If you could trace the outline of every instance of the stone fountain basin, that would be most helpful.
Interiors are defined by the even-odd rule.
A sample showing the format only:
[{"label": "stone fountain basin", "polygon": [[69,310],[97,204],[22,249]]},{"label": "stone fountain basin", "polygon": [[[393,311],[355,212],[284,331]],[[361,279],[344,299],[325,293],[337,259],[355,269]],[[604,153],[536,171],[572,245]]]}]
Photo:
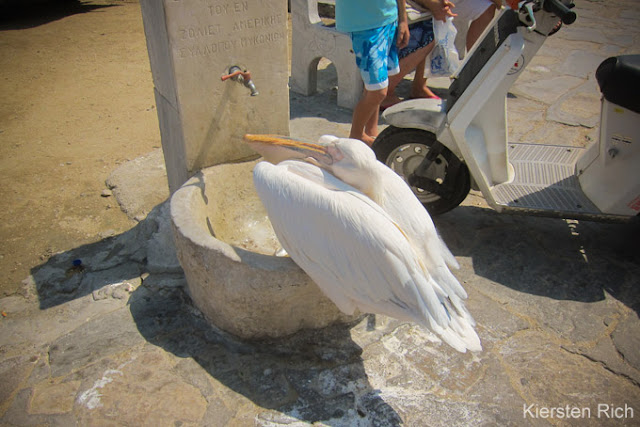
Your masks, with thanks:
[{"label": "stone fountain basin", "polygon": [[171,216],[178,258],[186,276],[188,291],[194,303],[211,323],[222,329],[242,338],[281,337],[308,328],[321,328],[336,322],[350,322],[356,317],[344,315],[320,290],[307,274],[288,257],[273,256],[280,247],[265,210],[253,186],[252,171],[255,161],[213,166],[200,171],[173,194],[170,202]]}]

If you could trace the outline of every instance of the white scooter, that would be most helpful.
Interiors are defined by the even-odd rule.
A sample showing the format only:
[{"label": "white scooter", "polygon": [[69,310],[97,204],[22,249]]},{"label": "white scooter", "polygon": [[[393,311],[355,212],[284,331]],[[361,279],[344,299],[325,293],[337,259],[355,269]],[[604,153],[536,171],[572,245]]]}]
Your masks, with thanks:
[{"label": "white scooter", "polygon": [[575,21],[577,15],[570,9],[572,0],[526,0],[519,3],[519,11],[503,10],[469,54],[453,79],[445,100],[415,99],[396,104],[385,111],[383,117],[389,125],[372,144],[378,159],[404,177],[428,211],[435,215],[451,210],[464,200],[472,186],[480,190],[490,206],[497,211],[589,220],[626,221],[638,216],[640,209],[640,97],[637,87],[640,76],[640,55],[621,56],[607,59],[599,66],[596,75],[603,96],[602,103],[599,141],[587,148],[581,148],[533,144],[507,143],[506,97],[509,89],[549,35],[558,28],[559,20],[568,25]]}]

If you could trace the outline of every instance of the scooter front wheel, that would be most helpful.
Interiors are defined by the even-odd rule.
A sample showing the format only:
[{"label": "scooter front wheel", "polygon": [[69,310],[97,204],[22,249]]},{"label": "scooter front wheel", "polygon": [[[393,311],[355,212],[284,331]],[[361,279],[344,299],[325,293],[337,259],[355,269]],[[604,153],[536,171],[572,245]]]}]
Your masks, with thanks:
[{"label": "scooter front wheel", "polygon": [[[422,130],[389,126],[377,137],[372,147],[379,161],[385,164],[397,173],[408,183],[419,200],[431,215],[436,215],[444,213],[458,206],[466,197],[470,189],[470,174],[468,168],[451,150],[439,143],[433,133]],[[430,150],[435,150],[431,156],[431,162],[423,172],[417,172]]]}]

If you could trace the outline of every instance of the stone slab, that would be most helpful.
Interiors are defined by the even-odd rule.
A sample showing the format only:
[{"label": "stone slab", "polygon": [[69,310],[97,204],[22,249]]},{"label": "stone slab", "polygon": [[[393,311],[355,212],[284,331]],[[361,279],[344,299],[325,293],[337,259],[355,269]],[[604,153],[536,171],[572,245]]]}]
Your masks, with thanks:
[{"label": "stone slab", "polygon": [[569,76],[559,76],[555,75],[546,79],[542,79],[512,88],[512,92],[518,95],[520,94],[537,101],[547,104],[552,104],[564,94],[583,83],[583,80],[577,77]]},{"label": "stone slab", "polygon": [[[164,163],[163,153],[160,148],[145,155],[122,164],[111,173],[106,181],[107,187],[111,189],[123,210],[130,219],[142,220],[149,212],[149,207],[154,207],[169,198],[169,190],[167,178],[167,169]],[[136,191],[136,187],[131,185],[134,182],[144,182],[149,191],[142,192]]]},{"label": "stone slab", "polygon": [[583,78],[594,78],[593,73],[597,68],[607,57],[601,54],[591,52],[579,51],[572,51],[566,59],[560,68],[559,71],[567,75]]},{"label": "stone slab", "polygon": [[144,343],[143,339],[131,318],[131,314],[128,308],[123,308],[86,323],[67,334],[52,342],[49,354],[52,377],[59,377],[111,354]]},{"label": "stone slab", "polygon": [[565,124],[571,126],[581,126],[593,128],[599,125],[600,117],[600,96],[595,79],[591,79],[579,86],[562,97],[553,105],[549,109],[547,117],[549,120]]},{"label": "stone slab", "polygon": [[636,332],[638,327],[640,327],[640,321],[637,314],[631,314],[626,318],[625,318],[612,334],[612,338],[616,348],[625,361],[637,370],[640,371],[640,337]]}]

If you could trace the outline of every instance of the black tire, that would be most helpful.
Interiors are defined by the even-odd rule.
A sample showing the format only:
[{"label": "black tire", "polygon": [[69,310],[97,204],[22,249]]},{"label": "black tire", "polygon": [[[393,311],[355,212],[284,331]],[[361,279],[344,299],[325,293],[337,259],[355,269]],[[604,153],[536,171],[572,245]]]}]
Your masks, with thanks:
[{"label": "black tire", "polygon": [[[408,183],[408,179],[421,162],[430,148],[437,140],[433,133],[422,130],[389,126],[377,137],[372,147],[378,159],[397,173]],[[416,196],[431,215],[436,215],[444,213],[458,206],[468,195],[470,188],[470,174],[467,166],[452,152],[444,146],[442,151],[429,168],[429,178],[434,180],[441,184],[449,179],[449,191],[444,194],[436,194],[415,186],[411,187]],[[450,170],[457,170],[456,176],[448,176]]]}]

